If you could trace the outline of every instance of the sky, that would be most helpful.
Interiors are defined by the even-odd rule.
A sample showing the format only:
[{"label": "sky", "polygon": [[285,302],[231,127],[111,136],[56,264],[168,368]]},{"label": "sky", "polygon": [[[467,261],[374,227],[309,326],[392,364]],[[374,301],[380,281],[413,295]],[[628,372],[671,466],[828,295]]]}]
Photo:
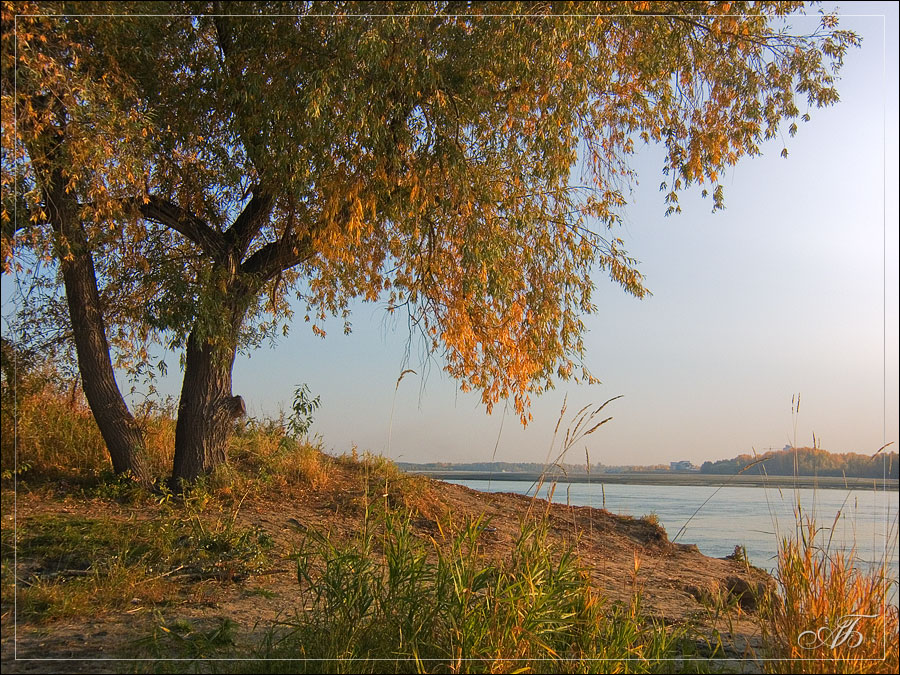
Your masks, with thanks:
[{"label": "sky", "polygon": [[[726,210],[711,214],[711,203],[692,191],[680,197],[683,213],[666,218],[661,183],[662,150],[649,145],[633,158],[640,180],[630,197],[620,234],[654,295],[638,301],[598,272],[594,297],[599,313],[586,318],[586,364],[602,384],[589,386],[564,382],[532,403],[533,422],[523,430],[514,411],[498,406],[487,416],[477,394],[460,394],[455,382],[442,373],[440,356],[425,368],[415,350],[405,363],[406,325],[387,316],[383,303],[353,305],[353,333],[343,336],[341,321],[327,323],[328,337],[322,341],[301,322],[274,348],[263,348],[236,361],[232,388],[246,400],[250,416],[266,416],[289,410],[295,386],[305,383],[322,401],[311,430],[329,452],[370,451],[408,462],[541,461],[560,450],[552,435],[565,400],[568,408],[561,430],[579,408],[620,396],[603,410],[614,418],[571,451],[564,461],[601,463],[646,465],[686,459],[698,463],[748,452],[814,444],[834,452],[874,453],[885,443],[898,440],[898,219],[898,5],[894,3],[851,3],[840,23],[863,36],[863,47],[848,54],[838,86],[842,101],[830,109],[815,109],[794,138],[777,139],[763,147],[763,156],[743,160],[724,177]],[[177,397],[181,382],[177,356],[170,357],[170,375],[158,384],[161,391]],[[790,18],[795,30],[813,29],[818,16]],[[799,413],[792,413],[792,401],[800,394]],[[405,368],[416,370],[396,383]],[[788,158],[778,156],[786,144]]]}]

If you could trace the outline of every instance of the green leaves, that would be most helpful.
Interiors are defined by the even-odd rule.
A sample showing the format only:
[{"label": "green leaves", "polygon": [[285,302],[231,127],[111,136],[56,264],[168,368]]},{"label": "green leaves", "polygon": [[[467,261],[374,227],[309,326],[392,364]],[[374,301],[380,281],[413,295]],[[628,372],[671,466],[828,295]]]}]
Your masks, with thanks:
[{"label": "green leaves", "polygon": [[292,406],[292,413],[288,420],[288,428],[292,436],[298,440],[305,436],[308,432],[314,419],[314,414],[320,405],[320,396],[311,397],[308,385],[304,384],[295,388]]}]

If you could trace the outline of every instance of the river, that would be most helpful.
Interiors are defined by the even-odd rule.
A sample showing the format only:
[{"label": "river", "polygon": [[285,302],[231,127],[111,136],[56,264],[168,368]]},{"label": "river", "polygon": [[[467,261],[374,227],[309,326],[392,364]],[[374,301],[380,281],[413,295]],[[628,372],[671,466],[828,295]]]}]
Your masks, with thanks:
[{"label": "river", "polygon": [[[819,530],[818,541],[822,547],[830,546],[830,550],[854,550],[855,557],[864,565],[878,564],[885,559],[891,578],[898,579],[898,493],[894,491],[774,488],[620,484],[558,483],[553,496],[555,502],[581,506],[604,507],[614,513],[638,517],[655,514],[671,540],[697,545],[701,552],[712,557],[723,557],[732,553],[737,545],[743,545],[752,564],[771,571],[775,565],[778,543],[782,537],[796,537],[797,503],[802,515],[813,517]],[[523,481],[447,480],[479,491],[533,494],[534,483]],[[543,486],[539,496],[546,499],[548,486]]]}]

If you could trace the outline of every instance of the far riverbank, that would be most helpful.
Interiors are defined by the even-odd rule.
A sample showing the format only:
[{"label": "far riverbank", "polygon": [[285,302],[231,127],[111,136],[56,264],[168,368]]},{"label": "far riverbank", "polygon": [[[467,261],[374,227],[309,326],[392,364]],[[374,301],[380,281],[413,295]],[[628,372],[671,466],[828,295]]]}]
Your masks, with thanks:
[{"label": "far riverbank", "polygon": [[[900,484],[897,479],[882,479],[827,476],[766,476],[747,474],[731,475],[704,474],[693,472],[628,472],[623,473],[573,474],[553,474],[545,479],[567,483],[641,484],[646,485],[727,486],[798,488],[899,490]],[[449,471],[406,471],[410,473],[422,475],[441,480],[468,481],[472,480],[509,481],[539,481],[541,474],[528,472]]]}]

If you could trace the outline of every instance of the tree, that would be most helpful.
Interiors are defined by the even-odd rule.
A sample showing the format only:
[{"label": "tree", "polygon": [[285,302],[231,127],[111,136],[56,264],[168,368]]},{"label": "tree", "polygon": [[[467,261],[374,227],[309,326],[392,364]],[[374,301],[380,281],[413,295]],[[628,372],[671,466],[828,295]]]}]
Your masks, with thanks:
[{"label": "tree", "polygon": [[[799,94],[810,109],[837,101],[832,79],[848,47],[859,41],[827,15],[810,35],[779,28],[780,16],[799,10],[803,3],[596,3],[588,17],[578,3],[441,3],[155,4],[150,8],[173,16],[79,17],[80,30],[90,33],[92,50],[125,75],[148,125],[146,172],[118,202],[115,233],[132,243],[134,257],[123,262],[152,270],[141,286],[148,301],[133,317],[185,348],[185,370],[176,435],[174,478],[192,479],[224,461],[231,419],[244,408],[232,391],[231,372],[236,351],[287,325],[294,292],[318,335],[327,314],[346,316],[350,298],[387,299],[389,311],[404,311],[429,348],[442,353],[463,390],[479,389],[487,409],[510,397],[525,424],[530,396],[551,387],[556,378],[594,379],[582,366],[582,314],[594,312],[592,273],[599,267],[628,292],[643,297],[643,279],[615,232],[633,175],[628,161],[638,143],[664,143],[667,153],[663,169],[669,213],[678,211],[678,194],[694,184],[711,187],[714,210],[724,205],[718,174],[777,134],[783,123],[795,133]],[[168,252],[134,243],[171,236]]]},{"label": "tree", "polygon": [[[105,226],[118,220],[120,200],[115,195],[124,181],[129,188],[138,160],[118,151],[118,143],[136,141],[135,119],[122,80],[108,69],[98,74],[96,62],[78,63],[87,48],[77,30],[58,30],[59,23],[38,15],[36,6],[4,3],[3,10],[3,129],[3,269],[10,263],[13,234],[23,229],[40,257],[56,257],[65,290],[72,335],[84,391],[117,473],[129,473],[140,482],[149,482],[143,437],[118,388],[112,363],[92,250],[100,245],[97,230],[91,232],[85,224],[91,220]],[[86,197],[91,201],[87,207],[78,199]],[[38,223],[49,225],[49,231],[42,231]],[[14,18],[17,9],[25,15]],[[5,75],[15,73],[13,82]]]}]

